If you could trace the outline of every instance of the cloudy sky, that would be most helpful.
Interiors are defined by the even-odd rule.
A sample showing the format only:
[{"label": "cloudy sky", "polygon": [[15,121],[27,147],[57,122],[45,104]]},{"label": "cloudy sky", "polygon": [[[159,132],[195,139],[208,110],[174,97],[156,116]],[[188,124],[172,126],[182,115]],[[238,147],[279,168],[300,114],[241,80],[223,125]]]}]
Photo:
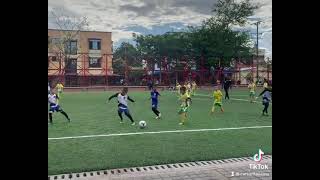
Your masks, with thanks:
[{"label": "cloudy sky", "polygon": [[[89,25],[89,30],[104,31],[108,31],[112,32],[112,39],[116,48],[121,42],[126,41],[132,42],[132,33],[143,34],[162,34],[169,31],[181,31],[189,25],[195,26],[200,25],[203,20],[212,16],[212,9],[217,0],[48,0],[48,28],[56,28],[54,20],[50,14],[51,10],[61,10],[67,15],[75,17],[88,17]],[[258,30],[262,33],[262,39],[259,40],[259,47],[267,50],[268,57],[272,55],[272,0],[252,0],[253,3],[259,3],[260,7],[251,18],[253,22],[257,17],[263,21]],[[252,32],[252,33],[256,31],[256,27],[249,24],[244,29]]]}]

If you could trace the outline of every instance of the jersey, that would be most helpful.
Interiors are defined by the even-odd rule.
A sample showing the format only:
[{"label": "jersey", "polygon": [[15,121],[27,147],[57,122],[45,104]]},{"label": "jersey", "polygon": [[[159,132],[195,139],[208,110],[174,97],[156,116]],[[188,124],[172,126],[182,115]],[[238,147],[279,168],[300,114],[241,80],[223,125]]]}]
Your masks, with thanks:
[{"label": "jersey", "polygon": [[184,94],[179,96],[181,97],[179,98],[181,102],[181,107],[187,107],[187,101],[188,97],[187,93]]},{"label": "jersey", "polygon": [[195,90],[197,85],[196,83],[192,83],[192,90]]},{"label": "jersey", "polygon": [[250,92],[255,92],[256,87],[255,83],[252,83],[248,85],[248,87],[250,90]]},{"label": "jersey", "polygon": [[50,108],[49,112],[52,113],[56,111],[61,111],[60,106],[59,106],[57,101],[58,97],[56,94],[49,94],[48,97],[48,101],[50,104]]},{"label": "jersey", "polygon": [[160,93],[157,91],[151,91],[150,95],[151,93],[152,107],[153,107],[157,108],[158,102],[158,96],[160,96]]},{"label": "jersey", "polygon": [[221,91],[219,90],[217,90],[213,92],[214,102],[215,103],[221,103],[222,101],[222,97],[223,95]]},{"label": "jersey", "polygon": [[50,92],[51,88],[50,89],[50,84],[48,82],[48,94]]},{"label": "jersey", "polygon": [[54,105],[58,103],[57,102],[58,96],[55,94],[49,94],[48,97],[48,102],[51,104],[49,105],[54,104]]},{"label": "jersey", "polygon": [[57,89],[60,93],[62,91],[64,86],[60,83],[59,82],[56,86]]},{"label": "jersey", "polygon": [[119,108],[122,109],[127,109],[128,103],[128,95],[126,94],[127,95],[122,95],[120,92],[117,97],[118,102],[119,104]]}]

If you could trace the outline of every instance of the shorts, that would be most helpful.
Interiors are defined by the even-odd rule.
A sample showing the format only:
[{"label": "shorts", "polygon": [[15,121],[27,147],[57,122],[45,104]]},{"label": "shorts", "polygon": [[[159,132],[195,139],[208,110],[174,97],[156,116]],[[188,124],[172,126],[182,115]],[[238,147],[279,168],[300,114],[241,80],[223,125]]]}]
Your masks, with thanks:
[{"label": "shorts", "polygon": [[128,108],[120,107],[119,106],[118,111],[119,113],[123,113],[124,112],[126,114],[130,114],[129,109]]},{"label": "shorts", "polygon": [[183,108],[182,106],[178,112],[178,114],[184,113],[188,112],[188,107],[183,106]]},{"label": "shorts", "polygon": [[255,95],[255,92],[251,91],[250,92],[250,97]]},{"label": "shorts", "polygon": [[213,106],[217,106],[221,107],[222,106],[222,102],[214,102]]},{"label": "shorts", "polygon": [[157,109],[158,107],[158,103],[156,102],[152,102],[152,108],[153,108]]},{"label": "shorts", "polygon": [[51,104],[50,107],[49,112],[51,112],[49,113],[58,112],[62,110],[60,106],[59,105]]}]

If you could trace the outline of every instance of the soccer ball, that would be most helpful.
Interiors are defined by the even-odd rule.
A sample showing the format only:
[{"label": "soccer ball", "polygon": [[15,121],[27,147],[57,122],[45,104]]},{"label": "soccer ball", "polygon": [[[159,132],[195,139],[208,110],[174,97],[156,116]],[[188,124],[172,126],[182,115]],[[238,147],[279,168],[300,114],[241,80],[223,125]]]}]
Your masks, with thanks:
[{"label": "soccer ball", "polygon": [[142,129],[146,127],[146,125],[147,125],[145,121],[140,121],[139,123],[139,127]]}]

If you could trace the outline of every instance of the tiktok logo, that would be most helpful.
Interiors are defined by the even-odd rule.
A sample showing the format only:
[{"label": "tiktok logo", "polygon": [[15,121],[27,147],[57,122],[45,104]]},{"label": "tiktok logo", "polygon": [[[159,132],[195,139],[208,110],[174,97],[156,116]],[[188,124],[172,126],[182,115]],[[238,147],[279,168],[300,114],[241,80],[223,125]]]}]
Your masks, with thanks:
[{"label": "tiktok logo", "polygon": [[260,162],[262,160],[262,156],[264,153],[260,148],[258,154],[256,154],[253,156],[253,160],[257,162]]}]

